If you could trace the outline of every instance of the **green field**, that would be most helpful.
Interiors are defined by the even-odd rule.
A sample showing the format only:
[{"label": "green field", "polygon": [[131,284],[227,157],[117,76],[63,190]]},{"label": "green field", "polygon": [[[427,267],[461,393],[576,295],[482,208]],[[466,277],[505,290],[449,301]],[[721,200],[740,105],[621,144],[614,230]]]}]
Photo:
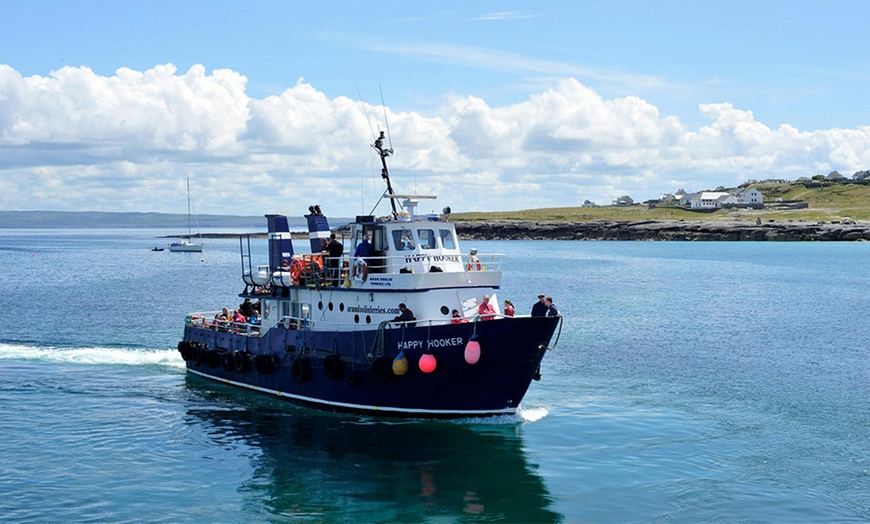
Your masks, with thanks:
[{"label": "green field", "polygon": [[809,205],[808,209],[790,210],[765,209],[761,210],[733,209],[710,212],[697,212],[679,208],[661,207],[649,209],[647,205],[640,204],[631,206],[567,207],[491,212],[456,213],[450,216],[454,221],[508,220],[553,221],[583,222],[587,221],[642,220],[754,221],[758,219],[784,221],[826,222],[851,220],[860,221],[870,221],[870,184],[836,184],[810,188],[798,183],[782,183],[777,184],[756,184],[752,186],[764,195],[766,203],[772,203],[777,199],[806,201]]}]

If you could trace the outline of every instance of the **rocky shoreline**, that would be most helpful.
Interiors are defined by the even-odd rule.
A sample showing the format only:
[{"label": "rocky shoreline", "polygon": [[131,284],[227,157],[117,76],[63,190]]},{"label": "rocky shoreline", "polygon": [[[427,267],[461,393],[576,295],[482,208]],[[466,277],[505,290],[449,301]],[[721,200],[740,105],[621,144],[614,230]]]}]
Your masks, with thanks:
[{"label": "rocky shoreline", "polygon": [[[769,222],[758,224],[750,222],[688,221],[621,221],[565,222],[503,220],[495,221],[455,222],[456,231],[461,238],[467,240],[582,240],[711,241],[870,241],[870,223],[843,222],[839,223]],[[237,238],[239,234],[206,233],[201,238]],[[308,232],[292,232],[292,238],[299,240],[308,238]],[[266,232],[251,233],[251,238],[266,238]],[[338,228],[342,233],[347,234],[346,228]],[[178,234],[164,238],[179,238]]]},{"label": "rocky shoreline", "polygon": [[685,221],[646,221],[555,222],[507,221],[455,222],[460,238],[480,240],[639,240],[706,241],[870,241],[870,223],[839,223],[769,222],[759,224],[748,222]]}]

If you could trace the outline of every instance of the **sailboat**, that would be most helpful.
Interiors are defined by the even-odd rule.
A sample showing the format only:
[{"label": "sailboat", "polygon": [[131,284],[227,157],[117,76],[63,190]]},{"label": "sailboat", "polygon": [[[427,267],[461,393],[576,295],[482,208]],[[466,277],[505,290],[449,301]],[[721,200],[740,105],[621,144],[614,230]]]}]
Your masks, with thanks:
[{"label": "sailboat", "polygon": [[203,245],[201,241],[201,233],[199,243],[191,241],[192,234],[191,231],[191,209],[190,190],[189,177],[187,180],[187,194],[188,216],[188,234],[186,238],[169,244],[169,250],[173,252],[203,252]]}]

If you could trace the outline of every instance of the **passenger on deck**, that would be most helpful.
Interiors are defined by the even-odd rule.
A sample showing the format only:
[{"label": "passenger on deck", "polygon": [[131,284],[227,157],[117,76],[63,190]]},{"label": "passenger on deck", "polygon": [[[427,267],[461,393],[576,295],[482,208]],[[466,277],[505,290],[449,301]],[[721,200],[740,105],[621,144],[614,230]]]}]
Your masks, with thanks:
[{"label": "passenger on deck", "polygon": [[515,309],[511,301],[506,299],[504,302],[504,307],[503,311],[505,316],[508,317],[513,317],[515,313]]},{"label": "passenger on deck", "polygon": [[466,323],[469,321],[468,320],[459,314],[458,310],[454,309],[452,312],[452,324],[457,324]]},{"label": "passenger on deck", "polygon": [[253,312],[249,319],[249,323],[254,324],[260,324],[260,319],[259,314],[255,311],[253,311]]},{"label": "passenger on deck", "polygon": [[466,271],[481,271],[482,267],[481,263],[478,257],[476,256],[477,252],[477,248],[472,248],[469,255],[468,260],[466,267]]},{"label": "passenger on deck", "polygon": [[367,236],[364,236],[361,242],[357,246],[354,253],[354,257],[361,258],[370,257],[373,253],[373,247],[371,243],[369,243]]},{"label": "passenger on deck", "polygon": [[553,299],[550,297],[546,297],[546,304],[547,308],[545,316],[549,317],[556,316],[560,315],[559,311],[553,303]]},{"label": "passenger on deck", "polygon": [[249,298],[245,298],[242,304],[240,304],[239,309],[244,317],[249,317],[253,314],[254,310],[253,304]]},{"label": "passenger on deck", "polygon": [[326,249],[328,256],[326,263],[329,275],[330,283],[335,286],[338,286],[340,282],[340,272],[339,270],[340,258],[343,254],[343,244],[336,239],[336,234],[332,233],[330,236],[330,240],[326,247]]},{"label": "passenger on deck", "polygon": [[416,319],[412,311],[405,306],[404,302],[399,304],[400,315],[391,320],[394,322],[399,322],[403,323],[407,327],[415,327],[417,322],[414,322]]},{"label": "passenger on deck", "polygon": [[533,317],[541,317],[546,316],[547,310],[547,306],[545,303],[545,294],[538,294],[538,301],[532,306],[531,315]]},{"label": "passenger on deck", "polygon": [[494,307],[489,301],[489,295],[484,295],[483,302],[479,305],[478,309],[478,313],[480,316],[480,320],[485,321],[491,320],[495,319],[496,312]]},{"label": "passenger on deck", "polygon": [[229,312],[227,307],[224,307],[215,317],[215,324],[217,328],[225,331],[228,330],[228,326],[233,322],[233,317]]},{"label": "passenger on deck", "polygon": [[247,318],[243,315],[239,309],[234,310],[233,318],[233,322],[240,323],[245,323],[247,322]]}]

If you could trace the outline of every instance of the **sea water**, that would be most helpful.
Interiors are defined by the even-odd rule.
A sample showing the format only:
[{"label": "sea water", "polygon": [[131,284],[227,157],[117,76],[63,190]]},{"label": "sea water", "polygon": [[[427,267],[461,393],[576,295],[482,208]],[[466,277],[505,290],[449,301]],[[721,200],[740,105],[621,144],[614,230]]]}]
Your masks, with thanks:
[{"label": "sea water", "polygon": [[[0,230],[0,514],[1,522],[338,522],[342,521],[519,522],[821,522],[870,520],[870,335],[868,327],[870,243],[722,243],[521,241],[464,243],[464,248],[508,255],[498,300],[511,299],[520,313],[527,313],[539,291],[552,296],[566,319],[542,365],[542,381],[533,383],[517,416],[449,422],[384,419],[324,413],[187,375],[176,348],[187,312],[237,306],[243,287],[238,239],[206,239],[205,253],[151,252],[164,232],[151,230]],[[481,340],[482,351],[499,351]]]}]

